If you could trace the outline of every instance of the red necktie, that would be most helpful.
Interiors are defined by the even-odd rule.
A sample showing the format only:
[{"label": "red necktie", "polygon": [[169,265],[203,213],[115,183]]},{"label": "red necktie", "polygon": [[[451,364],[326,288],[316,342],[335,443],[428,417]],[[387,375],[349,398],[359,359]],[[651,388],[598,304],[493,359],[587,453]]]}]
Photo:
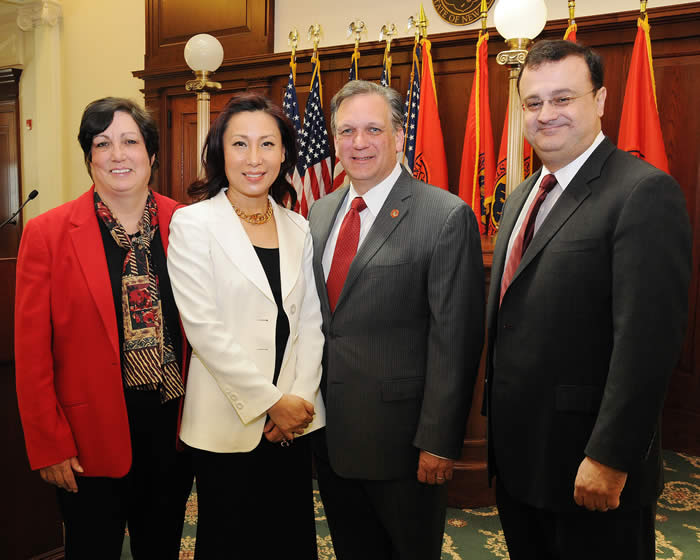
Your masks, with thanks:
[{"label": "red necktie", "polygon": [[556,184],[557,180],[553,174],[548,174],[542,180],[537,195],[530,208],[523,224],[514,242],[502,276],[499,306],[507,289],[510,284],[523,256],[533,237],[535,224],[538,212],[541,206],[548,194]]},{"label": "red necktie", "polygon": [[344,284],[349,268],[358,248],[361,221],[360,214],[367,206],[362,197],[355,197],[351,204],[351,208],[345,216],[340,228],[327,281],[327,289],[331,311],[333,312]]}]

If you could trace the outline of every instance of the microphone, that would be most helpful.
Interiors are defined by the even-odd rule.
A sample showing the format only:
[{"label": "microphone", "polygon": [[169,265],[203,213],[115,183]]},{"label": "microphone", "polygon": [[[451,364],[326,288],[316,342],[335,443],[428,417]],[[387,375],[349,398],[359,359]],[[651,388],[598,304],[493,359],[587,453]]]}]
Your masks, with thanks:
[{"label": "microphone", "polygon": [[21,211],[27,203],[37,197],[39,192],[35,189],[30,192],[27,198],[17,210],[6,220],[0,225],[0,229],[9,223],[16,225],[14,219]]}]

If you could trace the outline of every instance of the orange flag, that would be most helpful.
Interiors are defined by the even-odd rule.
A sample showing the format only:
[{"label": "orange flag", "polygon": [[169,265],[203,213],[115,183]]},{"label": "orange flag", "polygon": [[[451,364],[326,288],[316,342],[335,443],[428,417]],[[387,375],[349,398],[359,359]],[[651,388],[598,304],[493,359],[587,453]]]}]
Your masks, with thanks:
[{"label": "orange flag", "polygon": [[446,157],[444,147],[443,136],[439,117],[433,71],[430,40],[422,39],[422,71],[416,143],[413,176],[432,185],[449,190]]},{"label": "orange flag", "polygon": [[662,135],[656,101],[655,87],[648,20],[645,14],[644,17],[638,19],[638,29],[634,45],[625,92],[618,139],[618,148],[629,152],[668,173],[669,168]]},{"label": "orange flag", "polygon": [[[508,107],[506,111],[496,167],[494,185],[492,197],[489,202],[488,227],[488,235],[495,235],[498,231],[501,216],[506,197],[507,144],[508,134]],[[522,180],[530,176],[532,165],[532,148],[529,144],[526,139],[523,139],[523,175]]]},{"label": "orange flag", "polygon": [[576,38],[577,24],[573,23],[571,23],[568,27],[563,38],[564,40],[568,40],[572,42],[576,43],[577,39]]},{"label": "orange flag", "polygon": [[485,234],[488,228],[488,211],[493,200],[495,169],[492,125],[490,111],[488,87],[488,33],[480,34],[477,45],[476,64],[467,118],[462,156],[459,187],[459,195],[472,209],[479,223],[480,233]]}]

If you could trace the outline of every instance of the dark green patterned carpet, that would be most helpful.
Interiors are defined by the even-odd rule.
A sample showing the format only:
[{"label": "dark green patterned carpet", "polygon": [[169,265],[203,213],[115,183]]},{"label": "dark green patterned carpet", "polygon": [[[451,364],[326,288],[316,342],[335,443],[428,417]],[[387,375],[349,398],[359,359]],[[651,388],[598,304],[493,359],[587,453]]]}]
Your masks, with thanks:
[{"label": "dark green patterned carpet", "polygon": [[[700,458],[671,452],[664,452],[666,487],[658,503],[656,530],[657,544],[657,560],[700,560]],[[488,560],[509,558],[496,509],[496,507],[476,509],[448,509],[443,545],[442,560]],[[180,559],[189,560],[194,559],[197,511],[196,493],[193,492],[188,503]],[[321,560],[335,559],[321,500],[316,489],[315,496],[319,556]],[[126,537],[122,559],[131,559]],[[265,558],[263,550],[258,558]]]}]

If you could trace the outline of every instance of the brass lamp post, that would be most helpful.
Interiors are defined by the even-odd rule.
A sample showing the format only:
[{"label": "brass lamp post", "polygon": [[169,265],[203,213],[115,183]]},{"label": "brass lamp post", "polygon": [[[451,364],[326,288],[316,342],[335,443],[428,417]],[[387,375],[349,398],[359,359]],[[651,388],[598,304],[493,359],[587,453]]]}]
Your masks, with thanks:
[{"label": "brass lamp post", "polygon": [[185,87],[187,91],[195,91],[197,95],[197,177],[201,179],[203,175],[202,164],[202,152],[205,140],[209,130],[210,120],[210,95],[209,91],[221,89],[221,84],[209,80],[210,75],[218,69],[223,60],[223,48],[220,42],[214,37],[208,34],[198,34],[189,39],[185,47],[184,53],[185,61],[195,74],[195,79],[186,82]]},{"label": "brass lamp post", "polygon": [[547,10],[544,0],[499,0],[494,9],[494,21],[498,32],[505,40],[510,50],[499,52],[496,59],[499,64],[509,66],[508,142],[507,147],[506,197],[523,180],[523,117],[521,103],[517,87],[517,80],[529,46],[532,41],[544,28],[547,18]]}]

